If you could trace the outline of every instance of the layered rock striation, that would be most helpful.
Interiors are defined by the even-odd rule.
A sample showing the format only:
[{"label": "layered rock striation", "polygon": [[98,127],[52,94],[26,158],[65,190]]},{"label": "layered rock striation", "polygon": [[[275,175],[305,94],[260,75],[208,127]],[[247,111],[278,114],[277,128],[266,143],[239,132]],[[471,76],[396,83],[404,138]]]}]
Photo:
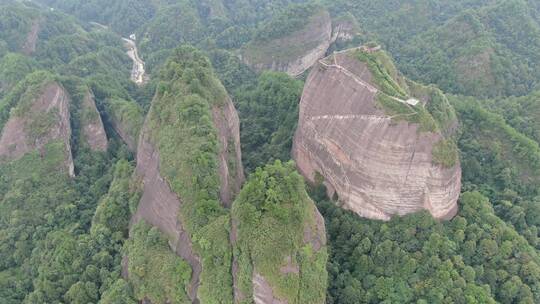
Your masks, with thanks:
[{"label": "layered rock striation", "polygon": [[45,153],[45,146],[51,143],[61,142],[64,147],[64,152],[65,156],[64,165],[70,176],[74,176],[74,167],[72,158],[70,141],[71,137],[70,114],[69,107],[70,99],[66,90],[58,83],[54,81],[42,83],[39,90],[24,94],[16,108],[12,110],[10,117],[2,129],[2,134],[0,140],[0,162],[11,161],[17,160],[27,153],[37,150],[41,153]]},{"label": "layered rock striation", "polygon": [[136,173],[142,184],[142,196],[136,212],[132,218],[130,227],[142,220],[157,228],[168,236],[170,240],[170,246],[176,253],[179,256],[189,263],[192,269],[192,275],[189,289],[187,293],[191,300],[195,300],[199,283],[199,278],[201,271],[201,266],[200,259],[194,252],[190,234],[185,230],[185,226],[181,221],[178,215],[181,204],[179,197],[174,193],[167,182],[160,173],[160,159],[159,152],[151,142],[147,123],[141,133],[137,150],[137,160]]},{"label": "layered rock striation", "polygon": [[[456,213],[461,184],[461,170],[458,158],[441,163],[438,148],[449,146],[447,155],[454,157],[457,153],[451,143],[442,145],[452,140],[443,135],[451,132],[455,123],[455,114],[445,98],[430,88],[421,88],[402,78],[384,56],[370,53],[383,53],[375,48],[365,48],[335,54],[319,62],[312,70],[306,82],[300,105],[300,118],[293,145],[293,156],[301,173],[310,181],[314,183],[322,177],[331,197],[337,195],[339,204],[363,217],[386,220],[395,215],[403,215],[426,209],[435,217],[441,219],[451,219]],[[431,115],[428,110],[436,106],[446,113],[445,120]],[[419,94],[418,99],[411,95],[413,90]],[[363,61],[358,58],[372,58]]]}]

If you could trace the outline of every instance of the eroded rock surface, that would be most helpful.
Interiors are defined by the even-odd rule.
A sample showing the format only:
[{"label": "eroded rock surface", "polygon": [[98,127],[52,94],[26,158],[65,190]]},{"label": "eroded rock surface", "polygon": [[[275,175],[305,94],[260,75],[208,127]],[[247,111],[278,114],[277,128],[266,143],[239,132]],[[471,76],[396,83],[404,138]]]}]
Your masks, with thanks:
[{"label": "eroded rock surface", "polygon": [[227,206],[231,206],[233,197],[239,192],[244,179],[244,175],[241,158],[241,153],[239,129],[239,118],[236,110],[230,98],[228,96],[222,106],[214,106],[212,109],[212,117],[218,133],[218,137],[220,144],[220,152],[218,156],[219,162],[219,170],[221,182],[220,189],[220,200]]},{"label": "eroded rock surface", "polygon": [[179,219],[178,213],[181,205],[181,201],[171,189],[169,185],[160,173],[159,168],[160,160],[159,153],[150,140],[149,132],[146,124],[141,134],[137,151],[137,159],[136,174],[142,180],[143,188],[143,193],[136,212],[131,221],[131,225],[137,224],[141,219],[158,228],[169,237],[171,246],[177,254],[189,263],[192,269],[192,275],[188,295],[193,302],[197,303],[197,291],[199,284],[199,279],[202,268],[199,257],[193,252],[193,245],[189,233],[187,233]]},{"label": "eroded rock surface", "polygon": [[64,145],[65,149],[65,159],[64,164],[70,176],[74,176],[74,167],[72,158],[70,140],[71,136],[70,115],[69,109],[70,99],[65,89],[59,83],[53,82],[44,86],[42,90],[26,109],[22,110],[18,113],[13,112],[10,118],[4,126],[0,140],[0,161],[8,161],[17,160],[27,153],[38,149],[43,154],[47,144],[57,141],[61,141]]},{"label": "eroded rock surface", "polygon": [[268,281],[261,275],[254,270],[252,279],[253,283],[253,299],[255,304],[288,304],[288,301],[278,299],[273,293],[272,287]]},{"label": "eroded rock surface", "polygon": [[253,42],[242,54],[242,60],[248,65],[257,71],[269,70],[285,72],[294,77],[301,75],[321,58],[325,55],[332,42],[332,24],[330,16],[327,11],[322,11],[310,19],[306,26],[284,37],[270,41],[263,45]]},{"label": "eroded rock surface", "polygon": [[347,42],[353,40],[360,32],[359,26],[357,21],[352,14],[346,14],[333,20],[333,29],[332,40],[336,42]]},{"label": "eroded rock surface", "polygon": [[432,154],[433,146],[443,138],[440,133],[420,132],[419,125],[402,120],[398,121],[387,115],[376,103],[377,90],[370,71],[365,64],[345,53],[337,55],[332,65],[320,63],[312,69],[305,86],[300,104],[300,118],[294,141],[293,156],[301,173],[311,182],[315,182],[316,174],[321,174],[331,196],[337,192],[341,206],[352,211],[363,217],[388,220],[394,215],[403,215],[426,209],[436,218],[445,219],[453,217],[456,213],[461,184],[461,169],[459,164],[449,168],[434,164]]},{"label": "eroded rock surface", "polygon": [[111,123],[113,128],[118,134],[118,135],[127,146],[131,152],[135,152],[137,149],[137,141],[127,130],[127,126],[120,121],[114,118],[111,119]]},{"label": "eroded rock surface", "polygon": [[[177,254],[189,263],[192,269],[192,276],[189,288],[188,295],[194,304],[199,302],[197,295],[202,267],[200,257],[195,254],[190,234],[186,230],[178,215],[183,201],[171,188],[160,172],[160,158],[159,151],[151,141],[148,118],[141,133],[137,150],[137,161],[136,174],[141,178],[143,186],[143,193],[136,213],[132,219],[131,225],[143,220],[156,227],[169,236],[171,246]],[[224,205],[230,205],[234,197],[239,191],[244,178],[240,148],[238,115],[231,100],[227,98],[222,104],[216,105],[212,108],[212,117],[217,131],[219,142],[219,171],[221,183],[220,188],[220,198]]]},{"label": "eroded rock surface", "polygon": [[36,46],[38,38],[38,34],[41,26],[40,25],[40,20],[34,20],[32,24],[29,32],[27,35],[26,41],[22,47],[22,52],[26,55],[30,55],[36,51]]},{"label": "eroded rock surface", "polygon": [[108,144],[106,133],[103,124],[102,120],[96,106],[94,97],[91,91],[88,91],[84,98],[83,103],[83,135],[85,140],[90,147],[94,151],[106,151]]}]

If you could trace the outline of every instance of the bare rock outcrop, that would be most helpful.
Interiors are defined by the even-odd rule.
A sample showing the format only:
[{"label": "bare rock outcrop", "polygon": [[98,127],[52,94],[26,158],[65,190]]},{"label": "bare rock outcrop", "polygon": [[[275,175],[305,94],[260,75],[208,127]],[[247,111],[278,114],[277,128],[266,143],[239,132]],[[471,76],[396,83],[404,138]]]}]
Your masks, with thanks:
[{"label": "bare rock outcrop", "polygon": [[340,43],[344,43],[352,40],[361,33],[360,28],[356,19],[352,14],[348,13],[332,20],[333,31],[332,37],[332,41]]},{"label": "bare rock outcrop", "polygon": [[83,127],[82,125],[83,136],[86,142],[93,151],[106,151],[108,144],[106,133],[103,124],[102,120],[96,106],[94,96],[90,90],[86,94],[83,101],[82,108],[83,110],[82,115]]},{"label": "bare rock outcrop", "polygon": [[[199,299],[197,295],[202,269],[201,259],[194,250],[190,233],[185,229],[185,225],[180,219],[179,212],[182,205],[182,198],[177,195],[160,172],[160,155],[159,151],[152,141],[149,121],[150,113],[142,129],[137,150],[137,161],[136,174],[141,179],[143,186],[143,193],[137,210],[131,221],[131,226],[142,220],[158,228],[169,237],[171,246],[177,254],[189,263],[192,269],[192,277],[187,293],[193,303],[198,303]],[[234,197],[239,191],[244,179],[243,168],[241,164],[241,159],[238,115],[231,100],[227,97],[223,103],[216,103],[212,108],[212,114],[213,122],[217,132],[219,143],[219,155],[218,153],[220,184],[220,199],[224,205],[230,206]]]},{"label": "bare rock outcrop", "polygon": [[70,140],[71,136],[70,115],[69,109],[70,99],[67,92],[61,85],[56,82],[51,82],[43,86],[38,95],[29,102],[19,106],[12,113],[10,118],[4,126],[0,140],[0,162],[17,160],[27,153],[37,150],[41,153],[45,153],[45,148],[47,144],[54,142],[60,141],[64,144],[65,159],[64,164],[66,169],[70,176],[74,176],[74,167],[72,158]]},{"label": "bare rock outcrop", "polygon": [[189,233],[185,231],[184,226],[180,221],[178,214],[181,202],[177,195],[172,191],[168,183],[162,176],[159,169],[160,159],[159,152],[151,142],[149,135],[148,125],[145,124],[139,140],[139,144],[137,150],[137,159],[136,174],[141,179],[143,186],[141,199],[136,212],[131,221],[131,226],[143,220],[156,227],[168,236],[171,241],[170,246],[174,249],[177,254],[189,263],[192,269],[192,276],[188,292],[188,295],[193,302],[196,302],[200,274],[202,269],[199,257],[193,252],[193,245]]},{"label": "bare rock outcrop", "polygon": [[220,187],[220,199],[226,206],[230,207],[233,198],[240,190],[245,178],[242,165],[241,155],[239,118],[236,109],[228,95],[223,105],[212,107],[212,116],[214,124],[218,132],[218,137],[220,145],[220,149],[218,157],[220,178],[221,182]]},{"label": "bare rock outcrop", "polygon": [[242,52],[241,57],[243,61],[257,71],[270,70],[284,72],[294,77],[301,75],[320,59],[324,56],[332,43],[332,22],[329,14],[325,9],[310,17],[309,21],[306,25],[287,35],[282,37],[263,42],[255,40],[251,42]]},{"label": "bare rock outcrop", "polygon": [[120,138],[128,147],[130,151],[135,152],[137,149],[137,142],[139,137],[139,133],[144,123],[143,111],[139,105],[135,102],[121,99],[112,99],[106,101],[106,110],[109,116],[109,120],[113,128]]},{"label": "bare rock outcrop", "polygon": [[38,38],[38,34],[40,30],[41,26],[40,25],[41,21],[39,20],[34,20],[32,23],[29,33],[28,32],[26,40],[22,48],[22,52],[26,55],[30,55],[36,51],[36,47]]},{"label": "bare rock outcrop", "polygon": [[[379,87],[366,63],[359,61],[349,51],[331,56],[313,68],[306,82],[300,105],[300,118],[293,145],[293,156],[301,173],[311,182],[315,182],[318,175],[322,176],[331,196],[336,193],[343,208],[349,209],[363,217],[386,220],[395,215],[403,215],[426,209],[437,219],[450,219],[456,214],[461,185],[461,169],[458,159],[453,166],[443,166],[434,162],[433,151],[435,145],[445,139],[440,131],[424,131],[419,124],[407,120],[404,114],[388,115],[378,101],[379,94],[385,94]],[[428,107],[429,99],[421,102],[415,99],[401,100],[395,97],[387,97],[405,104],[412,111],[419,111]],[[404,81],[396,79],[396,83],[404,85]],[[393,75],[396,71],[387,73]]]}]

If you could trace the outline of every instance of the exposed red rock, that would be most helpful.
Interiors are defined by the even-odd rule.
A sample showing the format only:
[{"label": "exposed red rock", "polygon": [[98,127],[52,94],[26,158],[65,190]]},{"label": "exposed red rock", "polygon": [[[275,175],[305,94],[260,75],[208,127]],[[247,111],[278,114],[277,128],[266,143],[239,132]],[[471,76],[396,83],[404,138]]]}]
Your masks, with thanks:
[{"label": "exposed red rock", "polygon": [[36,20],[32,23],[30,31],[27,36],[26,40],[23,46],[22,47],[22,52],[26,55],[30,55],[36,51],[36,47],[38,36],[38,35],[40,28],[40,20]]},{"label": "exposed red rock", "polygon": [[199,284],[199,277],[202,269],[199,257],[194,254],[192,242],[189,233],[185,231],[184,227],[179,218],[178,213],[181,205],[181,201],[171,189],[168,183],[161,175],[159,169],[160,158],[159,157],[159,152],[150,141],[148,127],[146,123],[139,140],[139,144],[137,150],[137,159],[136,174],[142,179],[143,187],[143,193],[136,212],[131,221],[131,226],[144,219],[148,223],[158,228],[169,237],[171,241],[170,245],[174,249],[176,253],[190,264],[192,269],[192,276],[188,293],[191,300],[195,301],[197,296],[197,291]]},{"label": "exposed red rock", "polygon": [[218,137],[220,144],[219,163],[221,184],[220,187],[220,200],[227,206],[231,206],[233,197],[239,192],[245,178],[241,159],[241,151],[239,129],[239,117],[231,100],[228,96],[222,106],[214,106],[212,109],[212,117],[216,128],[218,132]]},{"label": "exposed red rock", "polygon": [[63,141],[65,148],[65,166],[70,176],[74,176],[74,167],[72,158],[70,140],[71,136],[70,115],[69,109],[70,99],[65,89],[59,84],[55,82],[51,82],[43,87],[42,92],[32,101],[28,110],[18,115],[13,113],[3,128],[0,140],[0,161],[8,161],[17,160],[27,153],[36,150],[42,151],[48,143],[56,141]]},{"label": "exposed red rock", "polygon": [[[146,121],[140,136],[137,151],[137,161],[136,174],[142,179],[143,187],[143,193],[136,213],[132,219],[131,225],[143,220],[152,225],[157,227],[169,237],[171,241],[170,246],[174,248],[176,253],[190,264],[192,269],[192,275],[188,295],[194,303],[198,303],[197,292],[200,282],[200,276],[202,269],[200,259],[194,252],[190,235],[185,229],[178,214],[183,200],[173,191],[168,183],[161,174],[159,169],[160,161],[159,151],[152,142],[150,137],[149,122]],[[238,116],[230,98],[226,98],[223,104],[214,106],[212,110],[213,121],[217,131],[220,147],[220,152],[218,156],[221,183],[220,188],[220,197],[224,205],[229,205],[234,197],[238,192],[244,179],[243,168],[241,164],[241,158],[239,134],[239,121]]]},{"label": "exposed red rock", "polygon": [[255,304],[288,304],[288,301],[278,299],[273,293],[272,287],[268,281],[261,275],[254,270],[252,279],[253,285],[253,299]]},{"label": "exposed red rock", "polygon": [[336,193],[343,208],[349,209],[361,216],[376,219],[388,220],[394,215],[403,215],[426,209],[435,217],[441,219],[450,219],[457,213],[457,203],[461,186],[461,169],[459,163],[449,169],[434,163],[432,154],[433,146],[444,137],[439,133],[419,131],[419,125],[405,121],[397,121],[387,115],[376,103],[377,89],[367,65],[346,53],[336,55],[335,64],[331,65],[320,63],[313,68],[306,82],[300,105],[300,118],[294,141],[293,156],[301,173],[311,182],[315,182],[317,173],[322,175],[330,194]]},{"label": "exposed red rock", "polygon": [[82,117],[83,125],[83,135],[84,139],[91,149],[95,151],[106,151],[108,144],[107,138],[101,118],[99,113],[96,107],[95,102],[94,96],[90,90],[86,94],[84,98],[82,107],[83,111]]},{"label": "exposed red rock", "polygon": [[305,27],[282,38],[276,39],[261,45],[249,45],[247,49],[243,51],[242,56],[243,61],[257,71],[270,70],[285,72],[294,77],[301,75],[321,58],[325,55],[332,42],[332,24],[330,16],[327,11],[322,11],[314,16]]}]

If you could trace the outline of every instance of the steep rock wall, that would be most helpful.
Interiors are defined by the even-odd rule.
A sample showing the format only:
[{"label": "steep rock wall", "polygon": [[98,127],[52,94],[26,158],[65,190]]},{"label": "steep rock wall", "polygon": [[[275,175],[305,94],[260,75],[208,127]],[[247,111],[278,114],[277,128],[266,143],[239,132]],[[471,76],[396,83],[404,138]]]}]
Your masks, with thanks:
[{"label": "steep rock wall", "polygon": [[159,153],[150,140],[147,123],[145,124],[139,140],[139,144],[137,150],[137,159],[136,174],[141,179],[143,186],[143,193],[136,212],[131,221],[131,226],[142,220],[158,228],[169,237],[171,246],[177,254],[189,263],[192,269],[192,276],[188,295],[194,303],[197,301],[197,291],[201,269],[200,258],[193,253],[193,245],[189,233],[186,232],[183,225],[179,219],[178,214],[181,204],[180,200],[160,173],[159,168],[160,160]]},{"label": "steep rock wall", "polygon": [[136,102],[122,99],[113,99],[105,101],[106,109],[111,125],[120,138],[128,147],[130,151],[135,152],[137,148],[137,141],[139,137],[139,134],[144,122],[143,110]]},{"label": "steep rock wall", "polygon": [[92,150],[97,151],[106,151],[107,149],[108,143],[102,120],[96,106],[94,97],[91,91],[88,91],[85,96],[83,102],[83,135],[86,142]]},{"label": "steep rock wall", "polygon": [[332,24],[330,16],[327,11],[323,11],[312,18],[306,26],[284,37],[266,42],[262,45],[254,41],[243,51],[241,56],[243,61],[257,71],[269,70],[285,72],[294,77],[299,76],[316,63],[318,59],[323,58],[332,43]]},{"label": "steep rock wall", "polygon": [[239,118],[236,110],[230,98],[227,96],[223,106],[214,106],[212,109],[212,116],[214,124],[218,132],[218,137],[220,145],[219,158],[219,170],[221,183],[220,186],[220,199],[226,206],[231,207],[233,197],[239,192],[244,179],[244,175],[241,158],[240,135]]},{"label": "steep rock wall", "polygon": [[41,26],[40,27],[41,20],[38,19],[33,21],[29,32],[27,35],[26,41],[22,47],[22,52],[26,55],[30,55],[36,51],[36,47],[38,38],[38,36]]},{"label": "steep rock wall", "polygon": [[65,89],[59,84],[54,81],[43,86],[43,88],[31,102],[29,106],[23,110],[19,109],[13,111],[10,118],[4,126],[0,140],[0,161],[10,161],[19,159],[25,154],[32,151],[37,150],[43,153],[45,145],[54,141],[62,141],[65,148],[65,166],[70,176],[74,176],[74,167],[72,158],[70,140],[71,136],[70,115],[69,109],[70,99]]},{"label": "steep rock wall", "polygon": [[127,126],[121,121],[114,118],[113,119],[112,117],[111,122],[113,128],[118,134],[120,138],[128,147],[130,151],[135,152],[137,149],[137,142],[136,138],[135,138],[129,134]]},{"label": "steep rock wall", "polygon": [[346,53],[341,53],[329,64],[320,63],[313,68],[306,82],[300,105],[300,118],[293,145],[293,156],[301,173],[311,182],[315,182],[317,174],[321,174],[331,196],[336,192],[343,207],[349,209],[361,216],[376,219],[388,220],[394,215],[402,215],[426,209],[436,218],[445,219],[453,217],[457,211],[457,200],[459,196],[461,184],[461,169],[459,163],[449,168],[434,164],[432,152],[434,145],[444,137],[439,133],[420,132],[418,124],[396,119],[387,115],[377,104],[377,89],[371,73],[366,64],[350,56]]}]

